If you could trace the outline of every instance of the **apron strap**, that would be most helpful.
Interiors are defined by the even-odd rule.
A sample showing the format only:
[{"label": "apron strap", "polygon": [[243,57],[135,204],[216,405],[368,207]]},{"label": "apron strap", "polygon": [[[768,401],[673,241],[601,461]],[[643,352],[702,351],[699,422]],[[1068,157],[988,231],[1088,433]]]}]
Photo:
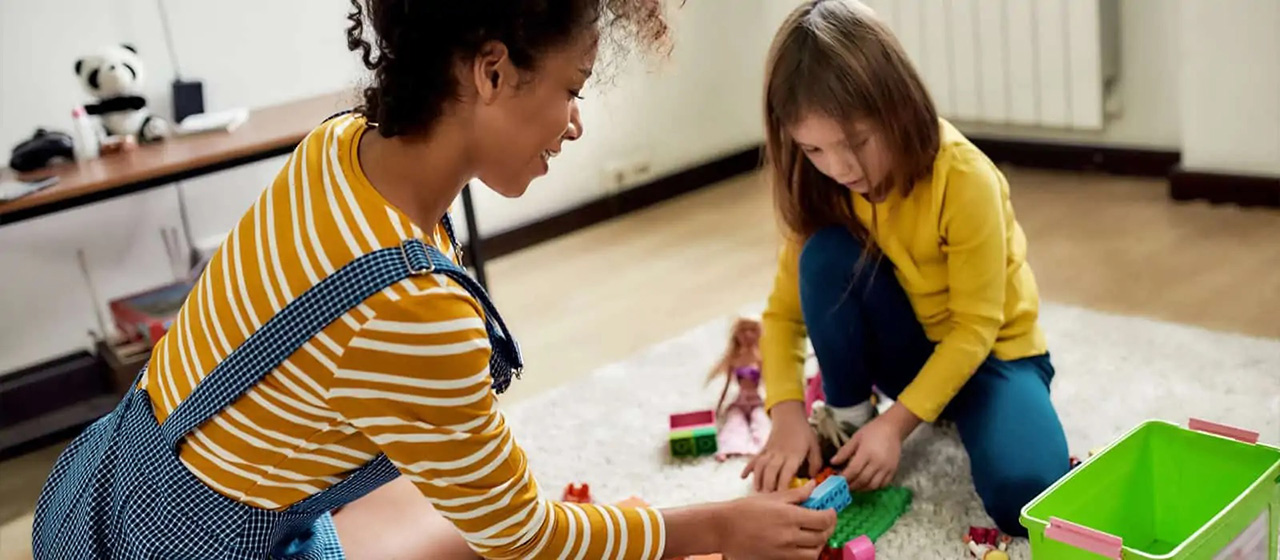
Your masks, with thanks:
[{"label": "apron strap", "polygon": [[[489,317],[486,326],[492,337],[497,334],[497,343],[510,347],[516,346],[485,293],[466,273],[437,249],[417,239],[407,239],[400,246],[384,248],[362,255],[319,282],[287,305],[214,368],[164,422],[161,428],[167,444],[173,449],[193,429],[232,403],[318,333],[349,310],[386,288],[412,276],[440,273],[458,281],[480,301]],[[519,365],[518,349],[513,358]]]}]

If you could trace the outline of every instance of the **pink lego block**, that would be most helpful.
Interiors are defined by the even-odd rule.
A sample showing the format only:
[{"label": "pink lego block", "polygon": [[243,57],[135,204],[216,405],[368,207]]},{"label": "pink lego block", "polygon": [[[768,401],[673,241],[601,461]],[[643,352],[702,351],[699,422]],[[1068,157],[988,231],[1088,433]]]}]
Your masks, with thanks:
[{"label": "pink lego block", "polygon": [[715,425],[716,421],[715,416],[715,411],[711,410],[704,410],[670,415],[670,429],[674,431],[676,430],[687,429],[709,425]]},{"label": "pink lego block", "polygon": [[875,550],[874,545],[870,539],[865,535],[862,535],[849,542],[843,547],[843,560],[875,560]]}]

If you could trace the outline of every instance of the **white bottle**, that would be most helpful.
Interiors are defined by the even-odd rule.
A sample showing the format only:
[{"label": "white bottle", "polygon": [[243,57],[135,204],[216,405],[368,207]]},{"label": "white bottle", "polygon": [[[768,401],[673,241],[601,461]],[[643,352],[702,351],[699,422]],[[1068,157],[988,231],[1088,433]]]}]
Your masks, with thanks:
[{"label": "white bottle", "polygon": [[73,111],[72,115],[73,121],[74,152],[76,161],[84,161],[99,157],[100,151],[100,141],[92,121],[83,106],[78,106]]}]

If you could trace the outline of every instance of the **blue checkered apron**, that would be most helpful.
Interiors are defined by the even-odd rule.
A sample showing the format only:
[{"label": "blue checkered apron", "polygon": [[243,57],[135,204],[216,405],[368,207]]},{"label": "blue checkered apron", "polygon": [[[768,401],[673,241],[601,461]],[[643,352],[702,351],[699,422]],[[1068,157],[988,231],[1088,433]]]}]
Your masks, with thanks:
[{"label": "blue checkered apron", "polygon": [[[413,238],[396,247],[381,249],[356,259],[296,298],[222,361],[161,424],[157,423],[146,390],[137,384],[113,411],[86,428],[59,457],[37,503],[33,535],[35,559],[138,558],[245,559],[333,559],[344,558],[329,512],[362,496],[394,478],[398,470],[381,454],[331,487],[282,511],[269,511],[243,504],[213,491],[189,472],[177,457],[178,446],[184,436],[230,404],[327,325],[369,297],[410,276],[439,273],[456,280],[482,304],[492,349],[491,370],[494,391],[502,393],[523,365],[519,348],[482,288],[449,258],[421,241]],[[446,216],[445,224],[452,239],[452,228]]]}]

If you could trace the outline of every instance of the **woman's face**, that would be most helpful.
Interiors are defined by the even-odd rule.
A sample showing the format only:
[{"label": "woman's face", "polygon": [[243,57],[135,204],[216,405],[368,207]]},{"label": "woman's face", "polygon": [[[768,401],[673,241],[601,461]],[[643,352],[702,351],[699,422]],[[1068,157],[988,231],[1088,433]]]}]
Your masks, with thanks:
[{"label": "woman's face", "polygon": [[872,187],[884,181],[890,168],[890,157],[882,136],[869,122],[862,121],[854,122],[849,135],[837,120],[825,116],[809,114],[788,128],[788,132],[811,163],[822,173],[855,193],[866,195],[872,191]]},{"label": "woman's face", "polygon": [[493,190],[504,196],[514,198],[522,195],[534,179],[548,173],[550,161],[561,151],[564,142],[578,139],[584,134],[577,103],[580,93],[594,66],[597,48],[596,35],[584,33],[580,38],[541,55],[532,71],[519,73],[506,56],[491,65],[477,64],[476,78],[480,94],[475,116],[478,178]]}]

